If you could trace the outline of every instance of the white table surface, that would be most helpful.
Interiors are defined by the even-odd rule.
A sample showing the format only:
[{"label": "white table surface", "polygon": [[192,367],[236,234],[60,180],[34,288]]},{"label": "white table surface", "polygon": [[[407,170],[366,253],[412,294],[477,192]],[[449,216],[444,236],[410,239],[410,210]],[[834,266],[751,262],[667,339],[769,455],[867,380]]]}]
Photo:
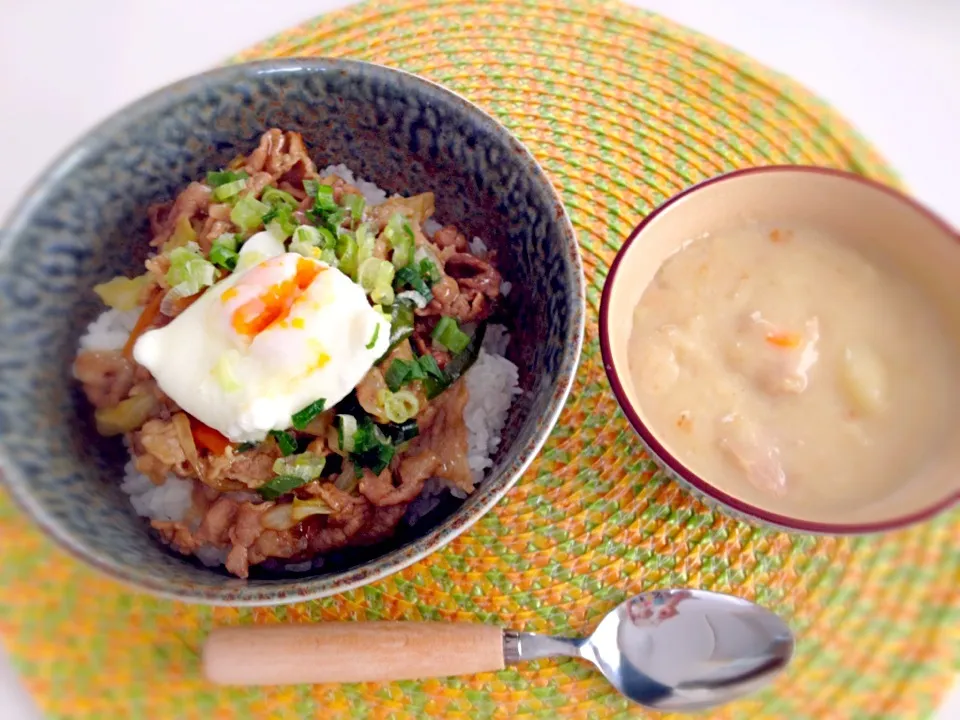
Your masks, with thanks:
[{"label": "white table surface", "polygon": [[[636,3],[712,36],[801,81],[845,114],[897,169],[914,194],[960,228],[960,183],[955,174],[960,162],[960,3],[956,0],[807,0],[803,3],[780,0],[642,0]],[[86,129],[126,103],[162,85],[211,66],[236,51],[297,22],[350,3],[344,0],[232,0],[223,3],[200,0],[61,0],[0,0],[0,59],[2,98],[0,137],[6,137],[4,171],[0,176],[0,217],[6,214],[24,187],[62,149]],[[6,720],[35,720],[40,715],[19,682],[4,651],[0,647],[0,715]],[[960,719],[960,682],[938,711],[938,720]]]}]

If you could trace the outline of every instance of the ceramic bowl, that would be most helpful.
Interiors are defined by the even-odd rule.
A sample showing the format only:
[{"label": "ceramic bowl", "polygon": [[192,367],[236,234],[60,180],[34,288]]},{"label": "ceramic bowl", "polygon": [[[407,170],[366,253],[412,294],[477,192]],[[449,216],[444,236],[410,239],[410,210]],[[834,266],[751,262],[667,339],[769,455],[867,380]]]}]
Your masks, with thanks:
[{"label": "ceramic bowl", "polygon": [[[490,509],[516,481],[540,449],[555,422],[572,383],[582,343],[585,288],[576,237],[557,194],[529,152],[496,121],[454,93],[404,72],[346,60],[295,59],[260,62],[221,68],[171,85],[125,108],[91,132],[50,166],[9,217],[0,249],[0,368],[0,448],[5,482],[14,499],[62,546],[103,572],[145,590],[185,600],[217,604],[273,604],[331,595],[384,577],[439,549]],[[101,440],[91,428],[91,413],[70,374],[81,331],[102,309],[91,287],[117,274],[140,274],[147,244],[147,206],[173,197],[187,182],[251,149],[270,126],[301,132],[319,167],[342,162],[391,193],[436,192],[437,218],[458,224],[468,236],[482,236],[497,252],[503,275],[514,285],[504,307],[512,338],[508,355],[519,367],[523,393],[512,407],[502,444],[484,483],[463,504],[451,500],[385,544],[329,558],[322,573],[307,576],[256,574],[242,581],[172,554],[152,538],[119,489],[124,453],[119,442]]]},{"label": "ceramic bowl", "polygon": [[935,300],[960,344],[960,237],[945,222],[903,194],[857,175],[820,168],[789,166],[775,166],[738,171],[704,182],[677,195],[644,219],[624,243],[608,275],[601,302],[600,321],[601,346],[606,371],[622,410],[650,452],[674,479],[735,517],[788,530],[833,534],[855,534],[891,530],[929,517],[960,501],[960,427],[951,428],[941,457],[931,457],[928,465],[883,499],[865,497],[857,504],[827,508],[814,514],[800,510],[793,516],[776,513],[724,491],[680,462],[648,423],[630,377],[627,354],[634,308],[664,261],[690,239],[742,225],[746,221],[784,225],[817,227],[870,257],[898,265]]}]

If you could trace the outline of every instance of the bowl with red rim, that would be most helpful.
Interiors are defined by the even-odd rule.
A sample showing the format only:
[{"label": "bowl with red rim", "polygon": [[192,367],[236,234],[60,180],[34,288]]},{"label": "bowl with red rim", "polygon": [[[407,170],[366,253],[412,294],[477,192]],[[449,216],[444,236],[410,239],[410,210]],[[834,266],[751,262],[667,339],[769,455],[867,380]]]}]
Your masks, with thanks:
[{"label": "bowl with red rim", "polygon": [[960,250],[960,236],[949,224],[905,194],[858,175],[825,168],[797,166],[773,166],[736,171],[703,182],[676,195],[646,217],[624,242],[607,276],[600,307],[600,339],[605,369],[618,402],[646,449],[670,477],[701,498],[737,518],[790,531],[829,534],[859,534],[892,530],[932,517],[960,502],[960,424],[944,428],[946,438],[916,471],[883,497],[863,497],[861,501],[815,510],[800,507],[784,513],[782,506],[775,510],[690,469],[652,423],[631,378],[629,349],[634,310],[664,262],[691,239],[741,224],[746,219],[820,227],[855,249],[882,252],[886,258],[909,270],[912,280],[927,289],[945,319],[950,338],[960,344]]}]

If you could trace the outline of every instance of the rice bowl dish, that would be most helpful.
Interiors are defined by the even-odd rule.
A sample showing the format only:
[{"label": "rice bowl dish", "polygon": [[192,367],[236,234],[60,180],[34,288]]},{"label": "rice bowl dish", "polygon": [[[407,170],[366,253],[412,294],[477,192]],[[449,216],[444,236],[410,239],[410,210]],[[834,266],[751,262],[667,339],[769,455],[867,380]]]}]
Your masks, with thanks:
[{"label": "rice bowl dish", "polygon": [[190,184],[173,202],[151,210],[151,251],[143,276],[114,279],[95,288],[109,308],[91,324],[81,339],[74,371],[92,405],[99,434],[122,437],[130,454],[121,487],[158,538],[175,551],[244,578],[255,565],[307,572],[321,567],[326,554],[343,548],[374,544],[390,537],[401,523],[416,524],[446,492],[465,498],[484,480],[513,399],[519,394],[517,367],[505,357],[510,335],[497,318],[497,300],[511,291],[484,242],[434,221],[432,193],[393,198],[340,165],[317,171],[298,134],[271,129],[252,152]]}]

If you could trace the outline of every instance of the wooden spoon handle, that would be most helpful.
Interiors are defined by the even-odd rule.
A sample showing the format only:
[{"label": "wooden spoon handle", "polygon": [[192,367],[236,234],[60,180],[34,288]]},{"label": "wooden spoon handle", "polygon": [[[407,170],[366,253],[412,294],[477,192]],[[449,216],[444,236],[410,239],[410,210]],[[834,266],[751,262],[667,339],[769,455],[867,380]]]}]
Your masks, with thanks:
[{"label": "wooden spoon handle", "polygon": [[476,624],[456,624],[432,622],[323,622],[314,624],[263,625],[226,627],[213,630],[207,639],[203,651],[203,667],[206,678],[215,683],[229,685],[265,685],[403,680],[500,670],[504,668],[503,633],[499,627]]}]

